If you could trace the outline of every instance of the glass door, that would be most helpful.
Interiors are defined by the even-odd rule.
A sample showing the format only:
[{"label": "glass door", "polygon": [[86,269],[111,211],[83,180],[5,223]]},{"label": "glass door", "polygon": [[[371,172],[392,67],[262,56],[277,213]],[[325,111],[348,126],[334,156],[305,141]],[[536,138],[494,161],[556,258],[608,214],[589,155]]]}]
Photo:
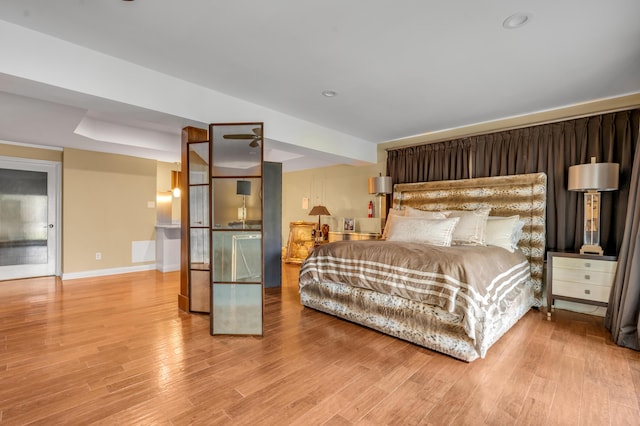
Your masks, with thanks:
[{"label": "glass door", "polygon": [[58,235],[57,226],[58,199],[57,195],[59,166],[55,163],[6,159],[0,159],[0,280],[55,275],[57,270]]},{"label": "glass door", "polygon": [[263,158],[263,123],[242,123],[238,124],[210,124],[212,186],[211,190],[211,309],[210,322],[211,334],[263,335],[263,228],[262,223],[263,211],[262,188]]}]

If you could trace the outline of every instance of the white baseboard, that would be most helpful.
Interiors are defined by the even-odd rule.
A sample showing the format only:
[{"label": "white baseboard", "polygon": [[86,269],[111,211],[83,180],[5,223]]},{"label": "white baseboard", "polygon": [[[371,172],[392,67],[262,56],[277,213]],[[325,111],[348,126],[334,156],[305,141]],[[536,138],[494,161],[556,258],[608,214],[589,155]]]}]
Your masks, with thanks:
[{"label": "white baseboard", "polygon": [[156,270],[157,270],[164,273],[169,272],[177,271],[180,270],[180,264],[163,264],[157,263],[156,266]]},{"label": "white baseboard", "polygon": [[120,274],[144,271],[152,270],[156,269],[155,263],[151,264],[148,264],[136,266],[115,268],[95,270],[83,271],[81,272],[65,273],[62,274],[62,280],[68,280],[82,278],[87,278]]}]

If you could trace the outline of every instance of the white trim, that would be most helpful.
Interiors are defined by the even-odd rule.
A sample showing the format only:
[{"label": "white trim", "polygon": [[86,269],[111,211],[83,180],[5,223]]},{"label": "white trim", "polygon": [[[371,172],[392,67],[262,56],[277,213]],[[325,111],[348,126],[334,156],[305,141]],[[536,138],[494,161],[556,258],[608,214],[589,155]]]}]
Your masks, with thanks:
[{"label": "white trim", "polygon": [[0,144],[12,145],[25,147],[56,151],[63,151],[64,149],[63,147],[53,146],[40,145],[34,144],[25,143],[8,141],[0,139]]},{"label": "white trim", "polygon": [[176,271],[180,270],[180,264],[168,264],[156,263],[156,270],[157,270],[164,273],[169,272]]},{"label": "white trim", "polygon": [[18,157],[6,156],[0,156],[0,161],[4,161],[8,162],[26,164],[39,165],[60,166],[62,163],[59,161],[43,160]]},{"label": "white trim", "polygon": [[113,268],[107,269],[93,270],[69,273],[62,274],[62,280],[69,280],[81,278],[87,278],[121,274],[144,271],[152,270],[156,270],[156,263],[136,266]]}]

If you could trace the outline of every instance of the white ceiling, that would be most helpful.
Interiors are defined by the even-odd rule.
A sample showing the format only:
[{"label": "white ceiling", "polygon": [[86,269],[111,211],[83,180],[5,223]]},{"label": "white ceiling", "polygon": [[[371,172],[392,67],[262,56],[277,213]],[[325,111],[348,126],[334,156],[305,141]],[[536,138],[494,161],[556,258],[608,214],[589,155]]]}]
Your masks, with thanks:
[{"label": "white ceiling", "polygon": [[[179,132],[184,125],[206,126],[209,122],[264,121],[267,159],[282,160],[286,171],[339,163],[358,164],[376,161],[376,144],[406,137],[640,92],[640,0],[495,0],[491,1],[273,0],[269,1],[157,0],[1,0],[0,15],[0,140],[42,145],[65,146],[134,155],[166,161],[179,161]],[[518,29],[503,29],[502,22],[517,11],[531,14],[530,22]],[[322,97],[322,90],[337,91],[336,98]]]}]

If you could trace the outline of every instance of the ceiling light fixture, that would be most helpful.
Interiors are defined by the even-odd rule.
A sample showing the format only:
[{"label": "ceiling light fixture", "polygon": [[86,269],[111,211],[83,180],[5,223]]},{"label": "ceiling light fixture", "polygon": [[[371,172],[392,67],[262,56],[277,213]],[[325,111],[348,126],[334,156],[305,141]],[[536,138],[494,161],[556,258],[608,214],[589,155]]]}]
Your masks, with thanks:
[{"label": "ceiling light fixture", "polygon": [[505,29],[514,29],[519,28],[531,21],[532,15],[533,14],[529,13],[520,12],[512,15],[505,19],[502,24]]},{"label": "ceiling light fixture", "polygon": [[337,92],[330,90],[324,90],[323,92],[322,90],[322,95],[329,98],[337,96]]}]

